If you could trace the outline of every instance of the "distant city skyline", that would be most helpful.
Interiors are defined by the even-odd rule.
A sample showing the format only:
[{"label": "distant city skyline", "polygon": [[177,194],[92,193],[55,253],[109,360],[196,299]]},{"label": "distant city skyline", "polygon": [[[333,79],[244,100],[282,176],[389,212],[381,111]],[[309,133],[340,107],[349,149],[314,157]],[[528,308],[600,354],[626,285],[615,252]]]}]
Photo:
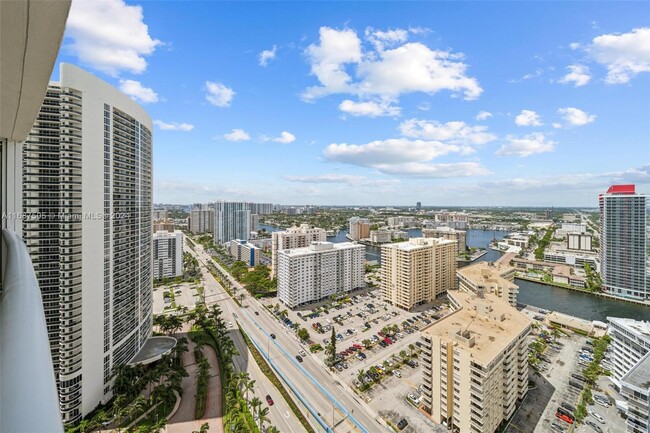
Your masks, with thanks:
[{"label": "distant city skyline", "polygon": [[426,206],[548,206],[597,207],[597,194],[611,184],[635,183],[639,192],[650,193],[650,103],[650,21],[645,3],[554,2],[550,3],[412,3],[408,2],[356,3],[264,3],[200,2],[189,8],[179,2],[147,2],[112,0],[101,2],[74,1],[59,60],[83,66],[143,104],[155,122],[154,177],[154,202],[205,203],[221,200],[285,203],[291,201],[323,205],[414,205],[419,200]]}]

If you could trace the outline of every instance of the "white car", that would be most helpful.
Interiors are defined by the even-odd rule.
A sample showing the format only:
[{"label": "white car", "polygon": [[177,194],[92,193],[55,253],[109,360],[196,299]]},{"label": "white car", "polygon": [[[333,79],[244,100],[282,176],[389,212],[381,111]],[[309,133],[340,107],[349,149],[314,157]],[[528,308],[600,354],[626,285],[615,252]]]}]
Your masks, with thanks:
[{"label": "white car", "polygon": [[228,326],[229,328],[232,327],[232,322],[228,322]]},{"label": "white car", "polygon": [[393,370],[392,374],[397,377],[400,378],[401,378],[401,374],[399,370]]},{"label": "white car", "polygon": [[596,420],[602,424],[605,424],[605,421],[603,417],[596,413],[590,410],[589,412],[589,416],[590,415],[596,419]]},{"label": "white car", "polygon": [[594,398],[594,401],[598,404],[604,407],[608,408],[609,406],[608,402],[604,400],[600,399],[598,399]]},{"label": "white car", "polygon": [[307,355],[305,351],[304,350],[300,350],[299,353],[301,356],[306,357]]}]

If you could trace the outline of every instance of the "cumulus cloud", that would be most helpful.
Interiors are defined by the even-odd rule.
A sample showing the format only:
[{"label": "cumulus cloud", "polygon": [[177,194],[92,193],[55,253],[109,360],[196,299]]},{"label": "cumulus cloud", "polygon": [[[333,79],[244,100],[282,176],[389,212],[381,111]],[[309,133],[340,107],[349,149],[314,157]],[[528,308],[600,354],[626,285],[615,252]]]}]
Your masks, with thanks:
[{"label": "cumulus cloud", "polygon": [[425,163],[414,162],[410,163],[389,165],[382,165],[375,167],[387,174],[425,178],[440,178],[463,177],[489,175],[490,171],[479,163],[475,162],[443,163]]},{"label": "cumulus cloud", "polygon": [[223,134],[223,138],[229,141],[234,141],[234,142],[250,140],[250,136],[245,130],[241,129],[234,129],[229,133]]},{"label": "cumulus cloud", "polygon": [[538,132],[522,136],[510,135],[506,136],[506,143],[495,153],[500,156],[513,156],[526,157],[535,154],[549,152],[553,151],[557,143],[546,138],[542,133]]},{"label": "cumulus cloud", "polygon": [[399,127],[401,134],[407,137],[441,141],[450,143],[468,145],[481,145],[495,140],[496,136],[488,132],[486,126],[471,126],[461,121],[452,121],[444,123],[428,120],[410,119],[401,123]]},{"label": "cumulus cloud", "polygon": [[306,51],[306,56],[311,67],[311,74],[317,78],[320,85],[309,87],[302,94],[303,100],[310,101],[331,94],[351,94],[363,98],[378,97],[396,100],[402,94],[417,92],[433,94],[446,89],[469,100],[478,98],[483,91],[475,78],[467,76],[467,66],[463,61],[464,55],[450,51],[434,50],[419,42],[407,42],[408,31],[400,29],[381,31],[367,28],[365,36],[371,47],[364,48],[362,41],[354,30],[349,29],[339,30],[321,26],[319,44],[311,44]]},{"label": "cumulus cloud", "polygon": [[489,112],[485,111],[482,111],[478,113],[476,117],[476,120],[483,121],[481,120],[486,120],[489,118],[493,117],[493,114]]},{"label": "cumulus cloud", "polygon": [[588,67],[583,65],[575,64],[577,65],[571,65],[566,68],[570,71],[566,75],[559,80],[560,83],[567,84],[572,84],[576,87],[580,87],[586,85],[590,81],[591,77]]},{"label": "cumulus cloud", "polygon": [[133,99],[145,104],[158,102],[159,99],[157,94],[153,89],[145,87],[138,81],[132,80],[120,80],[119,89],[125,94],[129,96]]},{"label": "cumulus cloud", "polygon": [[150,36],[148,27],[144,22],[142,6],[129,6],[122,0],[85,1],[77,0],[72,3],[66,25],[66,37],[70,37],[71,43],[65,47],[80,59],[80,63],[113,76],[117,76],[124,71],[138,74],[144,72],[148,66],[145,57],[151,55],[162,42]]},{"label": "cumulus cloud", "polygon": [[620,84],[629,82],[630,79],[643,72],[650,72],[650,27],[645,27],[634,29],[630,33],[619,34],[605,34],[595,37],[590,45],[586,47],[586,50],[594,60],[607,68],[606,82],[610,84]]},{"label": "cumulus cloud", "polygon": [[355,116],[377,117],[384,116],[399,116],[401,112],[401,108],[393,105],[390,100],[381,100],[358,102],[346,99],[339,104],[339,109],[345,113]]},{"label": "cumulus cloud", "polygon": [[236,93],[230,88],[220,83],[216,82],[206,81],[205,86],[207,92],[206,94],[206,98],[210,104],[220,107],[229,107]]},{"label": "cumulus cloud", "polygon": [[596,120],[596,115],[592,115],[585,112],[577,108],[571,107],[567,107],[565,108],[559,108],[558,112],[568,124],[575,126],[582,126],[592,122]]},{"label": "cumulus cloud", "polygon": [[364,176],[341,174],[324,174],[322,175],[296,176],[289,175],[284,178],[291,182],[314,184],[346,184],[352,186],[382,186],[398,184],[401,182],[396,179],[369,179]]},{"label": "cumulus cloud", "polygon": [[515,123],[519,126],[541,126],[542,124],[539,116],[536,112],[529,110],[523,110],[520,114],[515,117]]},{"label": "cumulus cloud", "polygon": [[279,137],[273,138],[270,140],[272,141],[285,144],[291,143],[295,141],[296,139],[295,135],[289,132],[285,131],[282,131]]},{"label": "cumulus cloud", "polygon": [[263,50],[259,55],[259,65],[263,67],[266,67],[269,61],[273,60],[276,56],[276,52],[277,48],[274,44],[271,50]]},{"label": "cumulus cloud", "polygon": [[155,120],[152,122],[162,130],[177,131],[185,131],[185,132],[193,130],[194,125],[186,123],[181,123],[173,122],[169,123],[159,120]]}]

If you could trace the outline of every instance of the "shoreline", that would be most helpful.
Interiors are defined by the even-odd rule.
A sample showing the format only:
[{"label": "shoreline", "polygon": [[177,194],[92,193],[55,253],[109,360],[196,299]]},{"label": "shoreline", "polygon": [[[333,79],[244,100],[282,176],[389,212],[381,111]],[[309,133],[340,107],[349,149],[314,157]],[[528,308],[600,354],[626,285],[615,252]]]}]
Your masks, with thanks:
[{"label": "shoreline", "polygon": [[526,281],[532,282],[547,286],[570,290],[577,292],[583,293],[587,295],[619,301],[630,303],[647,307],[650,307],[650,302],[646,302],[633,299],[623,298],[603,293],[597,292],[591,292],[587,290],[569,286],[554,282],[547,282],[534,278],[523,276],[516,275],[514,280],[519,279]]}]

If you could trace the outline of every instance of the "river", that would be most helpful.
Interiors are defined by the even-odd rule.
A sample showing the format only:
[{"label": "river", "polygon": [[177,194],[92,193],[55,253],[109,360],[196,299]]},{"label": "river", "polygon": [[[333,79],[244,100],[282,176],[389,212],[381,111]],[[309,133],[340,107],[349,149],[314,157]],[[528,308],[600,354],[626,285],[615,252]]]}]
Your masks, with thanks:
[{"label": "river", "polygon": [[[547,310],[556,311],[589,320],[599,320],[605,322],[608,316],[634,318],[638,320],[650,320],[650,308],[641,305],[592,296],[587,294],[565,289],[517,279],[516,283],[519,287],[519,293],[517,301],[522,304],[530,305]],[[485,248],[494,238],[502,239],[508,232],[498,231],[468,230],[467,241],[468,246],[478,248]],[[380,261],[380,246],[366,246],[366,259]],[[494,250],[488,250],[487,254],[481,257],[478,261],[496,261],[502,253]],[[346,237],[347,230],[341,230],[336,237],[326,239],[336,243],[349,241]],[[408,230],[409,236],[414,237],[421,236],[421,229]],[[279,230],[270,226],[260,225],[270,232]]]}]

